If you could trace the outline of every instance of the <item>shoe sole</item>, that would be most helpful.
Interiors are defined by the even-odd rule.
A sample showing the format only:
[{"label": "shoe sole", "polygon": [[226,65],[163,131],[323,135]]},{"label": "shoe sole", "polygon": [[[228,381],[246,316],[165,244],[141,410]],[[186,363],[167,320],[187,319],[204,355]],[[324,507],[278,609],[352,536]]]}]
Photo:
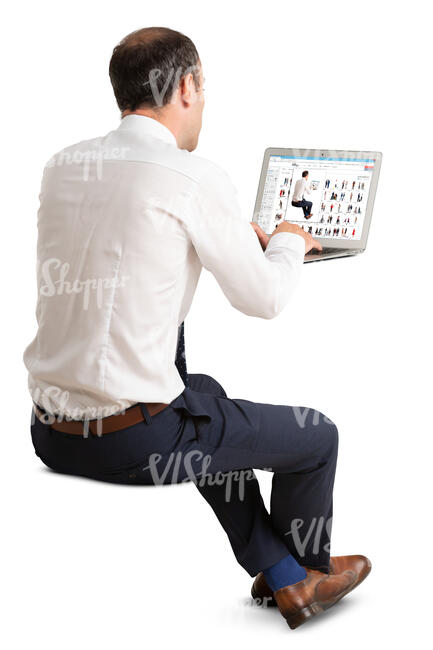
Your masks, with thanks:
[{"label": "shoe sole", "polygon": [[[315,616],[319,615],[333,606],[357,586],[356,583],[349,587],[333,600],[329,602],[315,602],[299,611],[296,615],[286,619],[287,624],[289,625],[290,629],[295,629],[312,619]],[[358,584],[360,584],[361,580]]]}]

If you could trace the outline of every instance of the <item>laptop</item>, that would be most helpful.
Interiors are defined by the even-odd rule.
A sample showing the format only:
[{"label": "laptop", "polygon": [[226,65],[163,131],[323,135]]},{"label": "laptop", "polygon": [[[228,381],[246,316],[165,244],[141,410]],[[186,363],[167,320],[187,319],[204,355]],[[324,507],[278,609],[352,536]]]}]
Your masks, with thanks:
[{"label": "laptop", "polygon": [[322,251],[312,251],[305,256],[305,262],[309,262],[355,255],[363,252],[366,247],[382,159],[381,152],[269,148],[265,151],[255,206],[253,219],[269,236],[282,220],[297,224],[312,235],[323,247]]}]

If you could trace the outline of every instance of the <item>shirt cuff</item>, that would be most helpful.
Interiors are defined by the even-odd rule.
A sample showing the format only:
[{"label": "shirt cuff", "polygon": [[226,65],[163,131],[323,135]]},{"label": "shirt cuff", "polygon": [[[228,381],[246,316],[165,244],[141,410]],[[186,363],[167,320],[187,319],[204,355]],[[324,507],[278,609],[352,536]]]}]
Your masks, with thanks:
[{"label": "shirt cuff", "polygon": [[271,236],[268,244],[266,248],[265,253],[277,247],[282,246],[287,249],[292,250],[299,257],[303,259],[305,255],[305,241],[303,237],[295,233],[285,232],[280,232]]}]

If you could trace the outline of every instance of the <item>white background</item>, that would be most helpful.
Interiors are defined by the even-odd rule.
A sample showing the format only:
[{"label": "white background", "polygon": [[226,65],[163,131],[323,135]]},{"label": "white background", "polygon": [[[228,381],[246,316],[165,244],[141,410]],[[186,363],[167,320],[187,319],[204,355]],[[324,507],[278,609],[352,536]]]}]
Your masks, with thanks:
[{"label": "white background", "polygon": [[[1,28],[2,148],[3,380],[2,433],[2,577],[5,647],[61,649],[177,647],[181,648],[256,647],[301,644],[303,648],[362,648],[386,644],[425,647],[431,591],[431,482],[432,465],[431,362],[431,237],[429,233],[431,166],[430,81],[431,35],[426,2],[278,2],[137,2],[63,2],[11,3],[4,8]],[[245,220],[252,214],[263,152],[267,146],[381,150],[384,157],[367,252],[362,256],[307,265],[293,300],[279,317],[271,321],[249,318],[231,308],[211,275],[204,271],[186,326],[188,371],[209,373],[221,382],[229,395],[264,402],[313,406],[329,415],[340,427],[340,454],[335,489],[333,554],[364,553],[372,558],[373,571],[365,583],[327,614],[292,632],[277,612],[249,606],[250,578],[234,559],[226,537],[210,509],[192,485],[157,488],[120,487],[54,474],[44,468],[32,449],[29,430],[30,404],[21,352],[34,336],[36,215],[42,166],[53,153],[72,142],[103,134],[117,126],[119,117],[106,71],[113,46],[130,30],[160,24],[186,32],[196,43],[205,69],[207,106],[198,153],[225,166],[237,186]],[[268,499],[270,475],[259,474]]]}]

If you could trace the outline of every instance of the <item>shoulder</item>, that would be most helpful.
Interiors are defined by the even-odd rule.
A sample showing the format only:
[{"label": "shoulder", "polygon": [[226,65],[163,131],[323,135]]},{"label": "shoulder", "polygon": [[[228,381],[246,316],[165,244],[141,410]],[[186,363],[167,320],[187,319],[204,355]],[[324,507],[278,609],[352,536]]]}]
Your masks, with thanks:
[{"label": "shoulder", "polygon": [[232,200],[237,193],[236,189],[229,175],[225,169],[213,161],[200,157],[194,154],[190,154],[190,158],[194,165],[198,170],[198,175],[197,180],[199,193],[206,196],[212,197],[220,201],[223,199]]},{"label": "shoulder", "polygon": [[182,176],[189,181],[189,186],[197,200],[208,200],[220,202],[224,199],[232,200],[236,194],[236,190],[227,172],[218,164],[208,159],[191,152],[171,146],[165,155],[160,155],[159,164],[177,174]]},{"label": "shoulder", "polygon": [[45,164],[45,168],[49,168],[87,161],[97,158],[100,153],[103,140],[103,136],[91,139],[83,140],[67,146],[53,154]]},{"label": "shoulder", "polygon": [[112,131],[107,135],[77,142],[64,148],[52,155],[46,164],[45,168],[59,167],[89,162],[102,158],[104,160],[122,160],[126,162],[135,162],[152,163],[172,172],[183,176],[195,185],[197,190],[206,193],[231,192],[235,191],[229,176],[225,170],[213,161],[184,150],[179,149],[174,145],[154,139],[148,139],[144,142],[133,138],[129,139],[127,134],[121,134],[117,131]]},{"label": "shoulder", "polygon": [[181,173],[189,177],[202,187],[211,187],[221,185],[227,185],[231,183],[230,177],[224,169],[216,163],[210,160],[187,151],[173,148],[173,153],[171,157],[172,162],[176,163],[177,170]]}]

